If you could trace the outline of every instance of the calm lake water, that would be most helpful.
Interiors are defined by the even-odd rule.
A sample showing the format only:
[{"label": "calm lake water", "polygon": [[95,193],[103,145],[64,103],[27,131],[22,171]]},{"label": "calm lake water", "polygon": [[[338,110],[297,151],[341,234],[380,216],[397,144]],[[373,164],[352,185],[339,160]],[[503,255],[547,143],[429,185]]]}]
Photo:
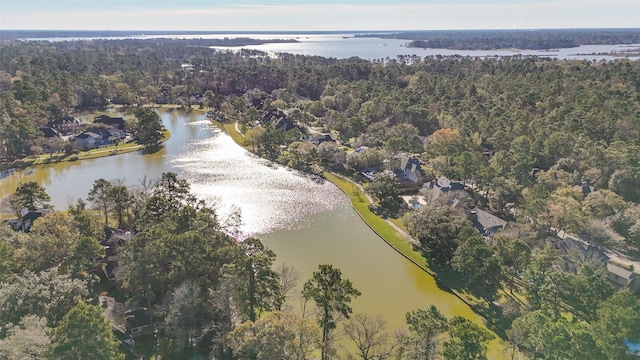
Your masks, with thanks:
[{"label": "calm lake water", "polygon": [[[636,55],[627,58],[631,60],[639,60],[638,50],[640,45],[589,45],[572,48],[546,50],[520,50],[516,51],[504,50],[459,50],[437,49],[422,49],[406,47],[407,40],[382,39],[378,38],[354,38],[355,33],[331,34],[267,34],[263,33],[255,34],[245,33],[241,34],[229,33],[225,34],[158,35],[122,37],[105,37],[101,39],[113,39],[188,38],[216,39],[245,37],[257,39],[297,39],[298,43],[275,43],[237,47],[212,47],[222,51],[236,51],[240,49],[248,49],[264,51],[272,54],[281,53],[290,53],[300,55],[311,55],[343,59],[356,56],[368,60],[394,58],[400,55],[415,55],[420,57],[441,55],[443,56],[456,55],[476,57],[488,57],[522,55],[532,55],[562,59],[595,60],[613,60],[619,57],[597,54],[606,54],[613,51],[618,52],[631,49],[636,49]],[[28,40],[62,41],[69,40],[89,40],[97,38],[41,38]]]},{"label": "calm lake water", "polygon": [[333,184],[269,162],[249,153],[239,146],[227,135],[221,132],[200,114],[184,114],[177,111],[161,112],[164,124],[173,134],[160,150],[152,154],[131,153],[90,160],[60,163],[48,166],[39,166],[0,180],[0,197],[11,194],[21,181],[36,180],[45,187],[56,209],[62,210],[78,198],[85,198],[95,180],[99,178],[111,179],[122,178],[131,186],[136,186],[143,177],[157,178],[165,171],[174,171],[191,183],[193,192],[216,207],[221,217],[236,208],[241,210],[243,222],[242,229],[246,234],[260,237],[277,255],[277,262],[294,267],[300,274],[300,287],[321,264],[331,264],[341,269],[345,278],[349,278],[363,294],[353,302],[354,312],[384,315],[392,327],[404,326],[406,312],[435,304],[446,316],[461,315],[477,322],[483,321],[455,296],[438,289],[433,278],[397,253],[382,240],[363,222],[352,208],[347,197]]}]

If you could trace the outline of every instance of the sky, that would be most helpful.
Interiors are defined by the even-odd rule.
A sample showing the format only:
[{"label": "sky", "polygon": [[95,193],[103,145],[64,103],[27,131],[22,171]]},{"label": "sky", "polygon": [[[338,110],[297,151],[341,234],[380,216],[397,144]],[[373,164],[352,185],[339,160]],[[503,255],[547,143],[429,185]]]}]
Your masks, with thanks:
[{"label": "sky", "polygon": [[279,31],[400,30],[492,29],[594,28],[640,28],[640,0],[394,0],[212,0],[0,0],[0,29],[93,30],[189,30],[212,31]]}]

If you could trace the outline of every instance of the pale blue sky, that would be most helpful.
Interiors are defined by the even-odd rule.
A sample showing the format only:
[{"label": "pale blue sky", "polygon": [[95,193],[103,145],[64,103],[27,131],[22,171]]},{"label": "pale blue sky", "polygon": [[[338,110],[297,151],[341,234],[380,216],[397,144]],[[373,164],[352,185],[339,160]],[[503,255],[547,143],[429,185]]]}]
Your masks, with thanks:
[{"label": "pale blue sky", "polygon": [[640,0],[395,0],[237,0],[19,0],[0,0],[0,29],[138,30],[174,30],[243,31],[350,30],[495,29],[640,27]]}]

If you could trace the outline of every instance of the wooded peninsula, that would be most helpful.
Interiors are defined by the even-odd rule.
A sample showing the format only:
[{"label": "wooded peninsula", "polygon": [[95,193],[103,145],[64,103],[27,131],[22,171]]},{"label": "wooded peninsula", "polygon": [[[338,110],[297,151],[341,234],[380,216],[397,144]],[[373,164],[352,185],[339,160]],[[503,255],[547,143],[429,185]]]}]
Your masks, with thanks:
[{"label": "wooded peninsula", "polygon": [[383,34],[357,34],[356,37],[372,37],[394,39],[411,40],[407,46],[421,48],[430,48],[464,50],[524,49],[542,50],[577,47],[583,45],[640,44],[640,29],[535,29],[524,30],[441,30],[398,32]]}]

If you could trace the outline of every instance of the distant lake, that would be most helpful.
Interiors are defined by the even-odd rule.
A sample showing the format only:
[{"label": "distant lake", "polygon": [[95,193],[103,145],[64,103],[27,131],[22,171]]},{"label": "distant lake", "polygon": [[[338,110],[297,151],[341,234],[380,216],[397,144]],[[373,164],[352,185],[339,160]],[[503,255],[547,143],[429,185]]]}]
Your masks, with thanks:
[{"label": "distant lake", "polygon": [[355,33],[299,34],[285,33],[261,33],[257,34],[245,33],[227,33],[225,34],[193,34],[185,35],[161,34],[130,36],[99,37],[74,37],[40,38],[22,39],[26,40],[63,41],[105,39],[151,39],[155,38],[200,39],[246,38],[259,39],[296,39],[298,43],[274,43],[233,47],[211,47],[218,50],[227,51],[236,51],[240,49],[259,50],[273,54],[282,53],[328,57],[343,59],[354,57],[370,60],[392,58],[404,55],[421,57],[438,55],[449,56],[455,55],[477,57],[493,57],[521,55],[526,56],[531,55],[561,59],[571,59],[597,61],[602,60],[614,60],[622,57],[606,55],[598,55],[634,49],[636,54],[627,58],[631,60],[640,60],[640,45],[586,45],[572,48],[540,50],[469,50],[430,49],[410,48],[405,45],[410,41],[404,40],[373,38],[355,38]]}]

